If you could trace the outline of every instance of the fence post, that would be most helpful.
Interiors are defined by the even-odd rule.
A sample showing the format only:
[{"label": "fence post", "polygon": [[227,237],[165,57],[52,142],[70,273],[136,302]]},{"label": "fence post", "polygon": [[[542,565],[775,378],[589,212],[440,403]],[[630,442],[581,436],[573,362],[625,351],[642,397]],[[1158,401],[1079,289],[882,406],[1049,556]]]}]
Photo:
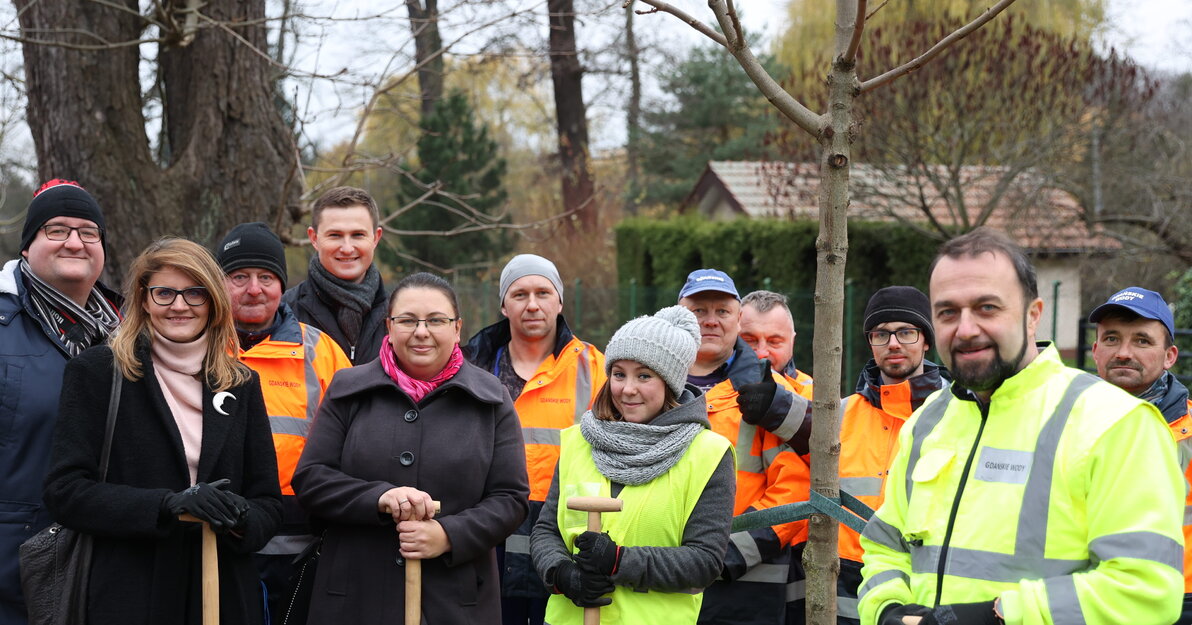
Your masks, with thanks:
[{"label": "fence post", "polygon": [[1062,284],[1060,280],[1055,280],[1052,285],[1053,289],[1052,298],[1053,296],[1052,317],[1052,341],[1056,344],[1057,350],[1059,347],[1059,335],[1057,323],[1058,318],[1059,298],[1060,285]]},{"label": "fence post", "polygon": [[768,291],[772,291],[772,281],[771,277],[765,277],[763,281],[763,289]]},{"label": "fence post", "polygon": [[629,318],[632,319],[637,317],[637,280],[635,277],[629,279]]},{"label": "fence post", "polygon": [[580,329],[583,314],[582,297],[582,279],[576,277],[573,286],[575,305],[574,304],[575,319],[572,327],[573,333],[582,333]]},{"label": "fence post", "polygon": [[845,283],[845,292],[843,333],[844,365],[841,377],[842,394],[846,392],[844,387],[856,376],[852,376],[854,364],[854,347],[853,343],[855,332],[851,331],[856,327],[853,323],[853,302],[855,294],[854,281],[848,278]]}]

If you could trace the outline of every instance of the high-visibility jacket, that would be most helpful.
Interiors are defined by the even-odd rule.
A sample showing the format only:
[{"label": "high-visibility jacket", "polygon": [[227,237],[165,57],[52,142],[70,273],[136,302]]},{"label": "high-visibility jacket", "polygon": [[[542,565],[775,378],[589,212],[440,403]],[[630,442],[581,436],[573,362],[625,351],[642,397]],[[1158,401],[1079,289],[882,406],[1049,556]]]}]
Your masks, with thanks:
[{"label": "high-visibility jacket", "polygon": [[1177,444],[1178,465],[1183,472],[1188,483],[1183,516],[1183,532],[1185,548],[1184,557],[1184,594],[1192,593],[1192,402],[1189,398],[1188,389],[1169,372],[1165,372],[1167,390],[1163,397],[1152,401],[1163,415]]},{"label": "high-visibility jacket", "polygon": [[[527,381],[514,405],[521,423],[530,487],[530,512],[521,526],[505,542],[505,567],[502,571],[503,596],[544,598],[548,595],[531,563],[529,552],[529,534],[540,513],[550,487],[560,452],[560,431],[578,423],[607,379],[604,356],[598,349],[574,336],[561,314],[557,321],[557,333],[554,349]],[[504,319],[479,331],[463,348],[465,357],[475,365],[497,376],[501,350],[506,349],[511,339],[509,321]]]},{"label": "high-visibility jacket", "polygon": [[[728,378],[706,391],[711,429],[734,443],[737,460],[737,478],[734,515],[807,500],[809,496],[810,471],[807,463],[795,453],[775,434],[743,421],[737,401],[737,386],[761,381],[758,371],[759,360],[749,346],[738,338],[727,370]],[[759,622],[772,623],[781,618],[785,609],[790,557],[789,545],[806,540],[807,524],[806,520],[731,534],[726,563],[731,571],[734,559],[743,559],[746,570],[744,574],[731,580],[720,580],[707,589],[700,622],[715,622],[734,616],[731,622],[742,623]],[[791,390],[784,376],[772,374],[780,387]]]},{"label": "high-visibility jacket", "polygon": [[[705,429],[695,437],[680,460],[667,472],[642,485],[627,485],[616,495],[623,503],[622,511],[602,514],[601,527],[620,547],[680,547],[688,520],[710,478],[731,446],[728,440]],[[611,483],[598,470],[593,460],[591,447],[583,437],[578,425],[562,431],[562,458],[559,465],[559,498],[557,512],[557,523],[565,545],[574,552],[574,538],[587,529],[587,513],[568,510],[566,503],[569,496],[611,496]],[[601,622],[610,624],[695,623],[702,603],[702,588],[686,592],[641,591],[625,586],[616,586],[611,605],[601,608]],[[561,595],[552,595],[548,603],[546,621],[552,625],[579,624],[583,622],[583,610]]]},{"label": "high-visibility jacket", "polygon": [[[855,394],[843,399],[840,439],[841,447],[839,462],[840,488],[875,510],[882,504],[884,487],[897,447],[898,437],[904,423],[932,393],[948,385],[938,365],[925,360],[923,373],[893,385],[882,384],[881,372],[875,361],[870,360],[859,376]],[[840,558],[860,563],[863,556],[858,533],[841,523],[838,548]]]},{"label": "high-visibility jacket", "polygon": [[331,336],[310,325],[300,323],[284,303],[279,309],[281,319],[275,331],[267,338],[247,350],[239,350],[239,359],[246,365],[258,373],[277,455],[279,481],[283,496],[294,496],[291,479],[323,395],[335,372],[352,364]]},{"label": "high-visibility jacket", "polygon": [[1026,368],[1004,381],[986,404],[956,385],[933,395],[902,429],[898,452],[886,484],[885,501],[863,531],[864,564],[859,606],[862,624],[874,625],[885,607],[894,604],[932,605],[1000,600],[1006,624],[1038,625],[1078,622],[1092,624],[1170,624],[1179,615],[1183,597],[1181,512],[1184,488],[1171,435],[1155,407],[1091,375],[1065,366],[1054,346],[1047,346]]},{"label": "high-visibility jacket", "polygon": [[813,398],[813,387],[814,385],[812,376],[800,370],[791,368],[793,371],[784,371],[782,376],[786,379],[792,390],[805,399],[810,400]]}]

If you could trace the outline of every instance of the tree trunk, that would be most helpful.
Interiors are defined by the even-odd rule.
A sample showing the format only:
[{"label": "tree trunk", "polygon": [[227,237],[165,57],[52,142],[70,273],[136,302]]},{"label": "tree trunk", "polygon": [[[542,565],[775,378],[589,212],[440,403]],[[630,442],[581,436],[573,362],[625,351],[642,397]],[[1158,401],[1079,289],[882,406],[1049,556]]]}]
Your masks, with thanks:
[{"label": "tree trunk", "polygon": [[[831,499],[839,497],[840,417],[838,393],[841,386],[842,333],[846,260],[848,248],[847,217],[852,142],[854,137],[852,109],[859,85],[854,65],[841,62],[857,14],[855,1],[838,0],[838,28],[835,60],[829,78],[829,124],[818,138],[823,149],[819,195],[819,232],[816,243],[817,259],[813,351],[816,386],[811,442],[811,490]],[[840,569],[838,551],[838,521],[824,514],[813,514],[809,520],[809,539],[804,554],[806,576],[806,620],[811,625],[836,625],[837,580]]]},{"label": "tree trunk", "polygon": [[[108,277],[119,277],[146,244],[164,234],[182,235],[209,247],[237,223],[264,220],[285,237],[299,215],[300,180],[294,139],[275,106],[272,74],[268,59],[263,0],[207,0],[202,13],[228,27],[201,28],[188,46],[168,32],[159,55],[164,137],[170,147],[163,164],[155,161],[146,133],[136,45],[83,49],[76,47],[138,40],[146,26],[135,0],[102,3],[67,0],[14,0],[23,36],[60,45],[26,42],[23,47],[28,93],[28,117],[37,155],[39,178],[74,178],[91,191],[104,209],[108,229]],[[165,11],[178,11],[175,3],[166,3]]]},{"label": "tree trunk", "polygon": [[421,114],[424,119],[429,115],[443,95],[444,77],[444,61],[441,53],[442,45],[438,23],[437,0],[417,0],[405,0],[410,20],[410,26],[415,42],[415,60],[417,64],[421,101]]},{"label": "tree trunk", "polygon": [[576,211],[576,217],[568,221],[574,228],[590,233],[596,225],[597,217],[594,201],[594,182],[589,162],[586,111],[582,90],[582,70],[577,53],[574,4],[572,0],[547,0],[549,24],[549,54],[555,101],[564,211]]},{"label": "tree trunk", "polygon": [[625,205],[627,215],[637,215],[640,176],[638,160],[640,151],[640,128],[642,88],[640,69],[639,50],[634,27],[635,14],[632,0],[626,4],[626,19],[625,24],[626,46],[625,54],[629,63],[630,81],[630,97],[627,108],[627,137],[626,152],[627,162],[626,185],[628,192]]}]

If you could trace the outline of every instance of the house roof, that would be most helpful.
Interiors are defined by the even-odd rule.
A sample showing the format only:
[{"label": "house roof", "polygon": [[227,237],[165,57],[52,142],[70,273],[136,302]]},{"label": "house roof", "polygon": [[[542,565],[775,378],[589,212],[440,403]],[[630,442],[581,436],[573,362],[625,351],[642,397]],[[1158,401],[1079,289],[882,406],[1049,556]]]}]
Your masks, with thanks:
[{"label": "house roof", "polygon": [[[1046,185],[1040,177],[1029,172],[1014,172],[1004,167],[969,165],[953,170],[942,166],[915,168],[880,168],[866,164],[854,164],[850,172],[851,190],[849,217],[874,221],[906,221],[938,234],[940,226],[952,230],[966,230],[964,218],[971,227],[980,223],[1002,230],[1035,253],[1072,253],[1121,249],[1121,242],[1085,222],[1077,199],[1069,193]],[[680,211],[690,211],[694,206],[711,213],[705,198],[718,198],[730,211],[751,217],[818,219],[819,165],[814,163],[742,161],[711,161]],[[981,219],[983,210],[989,214]]]}]

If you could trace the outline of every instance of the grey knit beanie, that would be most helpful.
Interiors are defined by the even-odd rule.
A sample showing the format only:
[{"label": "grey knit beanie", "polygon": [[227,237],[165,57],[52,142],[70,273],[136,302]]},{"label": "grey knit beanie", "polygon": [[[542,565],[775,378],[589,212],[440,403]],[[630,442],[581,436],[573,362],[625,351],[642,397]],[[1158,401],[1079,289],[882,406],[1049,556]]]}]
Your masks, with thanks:
[{"label": "grey knit beanie", "polygon": [[554,263],[543,257],[532,254],[521,254],[512,258],[503,269],[500,278],[499,294],[501,306],[503,305],[505,296],[512,283],[523,277],[530,275],[539,275],[545,277],[553,284],[561,302],[564,292],[562,280]]},{"label": "grey knit beanie", "polygon": [[680,395],[686,383],[688,371],[695,361],[701,338],[697,319],[686,307],[672,306],[658,311],[655,315],[639,317],[628,322],[618,329],[609,342],[605,351],[606,374],[611,372],[612,365],[619,360],[631,360],[644,365],[659,375],[676,396]]}]

